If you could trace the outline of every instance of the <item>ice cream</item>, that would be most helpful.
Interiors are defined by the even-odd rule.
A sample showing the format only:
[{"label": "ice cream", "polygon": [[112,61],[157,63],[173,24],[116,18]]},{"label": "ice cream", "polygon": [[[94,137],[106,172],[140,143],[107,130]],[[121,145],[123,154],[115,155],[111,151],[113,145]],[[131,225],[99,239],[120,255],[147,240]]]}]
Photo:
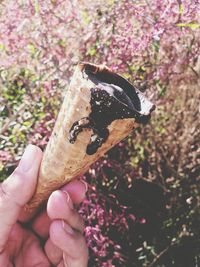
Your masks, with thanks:
[{"label": "ice cream", "polygon": [[87,63],[80,63],[77,66],[58,116],[54,129],[44,154],[40,169],[37,188],[35,194],[30,202],[25,208],[30,212],[35,211],[49,196],[51,192],[59,188],[79,175],[87,171],[91,164],[95,162],[100,157],[104,155],[108,150],[127,136],[134,128],[139,123],[145,123],[149,121],[151,113],[155,109],[155,105],[150,101],[137,89],[125,79],[104,66]]}]

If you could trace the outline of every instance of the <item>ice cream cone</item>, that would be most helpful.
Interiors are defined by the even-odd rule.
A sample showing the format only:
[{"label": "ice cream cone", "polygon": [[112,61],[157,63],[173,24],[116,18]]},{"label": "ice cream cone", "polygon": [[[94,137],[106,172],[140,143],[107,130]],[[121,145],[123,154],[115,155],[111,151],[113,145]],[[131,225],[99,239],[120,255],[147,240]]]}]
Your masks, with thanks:
[{"label": "ice cream cone", "polygon": [[[135,118],[122,118],[112,121],[107,127],[109,134],[95,153],[87,153],[87,146],[91,141],[91,137],[93,130],[91,127],[85,127],[77,135],[76,140],[71,141],[69,140],[70,132],[75,122],[83,118],[89,118],[92,111],[91,102],[91,88],[98,86],[97,81],[113,83],[122,87],[122,80],[128,84],[128,82],[120,76],[112,72],[111,70],[104,66],[85,63],[80,63],[76,68],[69,87],[67,91],[53,131],[44,153],[39,173],[37,188],[35,194],[28,205],[26,206],[26,210],[32,213],[46,200],[53,191],[59,188],[81,174],[87,171],[91,164],[93,164],[97,159],[105,154],[108,150],[127,136],[137,124]],[[141,103],[139,110],[141,117],[148,117],[153,109],[153,104],[142,95],[138,98]],[[136,90],[133,86],[131,90]]]}]

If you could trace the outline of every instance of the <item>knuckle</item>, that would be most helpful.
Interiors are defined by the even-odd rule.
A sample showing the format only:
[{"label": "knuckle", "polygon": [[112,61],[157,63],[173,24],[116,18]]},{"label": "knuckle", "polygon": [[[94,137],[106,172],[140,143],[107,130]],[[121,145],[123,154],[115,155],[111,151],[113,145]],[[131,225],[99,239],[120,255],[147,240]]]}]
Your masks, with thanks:
[{"label": "knuckle", "polygon": [[77,230],[78,230],[83,234],[85,226],[83,218],[78,214],[77,215],[76,220]]},{"label": "knuckle", "polygon": [[60,225],[59,226],[60,222],[58,220],[54,220],[51,224],[49,230],[50,239],[54,242],[52,243],[56,243],[60,240],[60,236],[64,233],[62,233]]},{"label": "knuckle", "polygon": [[83,235],[79,232],[77,232],[74,236],[70,237],[71,239],[71,247],[77,248],[76,249],[75,251],[74,249],[74,255],[72,255],[76,258],[80,257],[81,254],[85,259],[85,257],[88,253],[88,251],[85,239]]},{"label": "knuckle", "polygon": [[[18,189],[17,187],[15,192],[12,192],[15,190],[10,190],[10,181],[6,180],[0,184],[0,200],[1,204],[3,201],[4,205],[5,205],[9,204],[10,206],[12,202],[12,206],[16,206],[21,208],[23,205],[16,199],[18,194],[17,189]],[[10,177],[14,180],[20,181],[20,174],[17,173],[13,173]],[[19,188],[23,188],[19,185],[18,186]]]},{"label": "knuckle", "polygon": [[10,201],[12,198],[12,196],[7,187],[5,182],[4,182],[0,184],[0,201],[4,203],[6,203],[10,202]]},{"label": "knuckle", "polygon": [[75,210],[71,210],[66,218],[66,219],[73,228],[82,233],[83,233],[85,225],[84,226],[84,221],[80,214]]},{"label": "knuckle", "polygon": [[74,259],[84,259],[86,262],[88,258],[88,250],[84,236],[78,231],[74,230],[71,233],[68,228],[63,226],[62,221],[58,220],[56,220],[51,223],[50,230],[50,238],[53,243],[54,244],[64,252],[71,255]]}]

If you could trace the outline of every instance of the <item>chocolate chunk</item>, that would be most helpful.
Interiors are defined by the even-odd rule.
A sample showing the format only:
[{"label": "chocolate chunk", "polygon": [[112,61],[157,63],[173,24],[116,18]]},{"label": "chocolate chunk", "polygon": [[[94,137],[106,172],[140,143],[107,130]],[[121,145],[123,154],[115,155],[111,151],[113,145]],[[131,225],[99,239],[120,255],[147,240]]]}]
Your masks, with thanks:
[{"label": "chocolate chunk", "polygon": [[90,102],[91,112],[87,118],[82,118],[74,123],[71,128],[69,134],[69,142],[74,143],[78,135],[84,128],[93,129],[93,134],[91,135],[90,142],[87,147],[86,152],[89,155],[94,154],[102,145],[107,139],[109,135],[108,126],[115,120],[129,118],[134,118],[139,123],[146,123],[149,121],[151,112],[155,109],[155,106],[137,89],[127,81],[127,80],[120,76],[111,72],[106,72],[96,71],[93,66],[86,64],[84,70],[83,77],[87,76],[95,85],[91,89],[91,98]]}]

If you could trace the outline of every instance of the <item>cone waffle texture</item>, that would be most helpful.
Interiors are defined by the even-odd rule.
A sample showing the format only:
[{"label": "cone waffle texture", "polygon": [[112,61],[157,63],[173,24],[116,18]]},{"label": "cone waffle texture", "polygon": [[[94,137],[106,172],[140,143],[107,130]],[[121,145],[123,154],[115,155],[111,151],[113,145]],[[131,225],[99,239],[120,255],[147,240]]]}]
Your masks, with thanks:
[{"label": "cone waffle texture", "polygon": [[[46,200],[52,192],[79,175],[87,171],[91,164],[92,164],[107,151],[130,133],[136,124],[133,119],[114,120],[108,127],[110,133],[107,140],[97,151],[94,155],[86,155],[86,149],[91,136],[91,130],[86,129],[79,134],[74,144],[71,144],[68,140],[70,128],[71,128],[74,122],[88,116],[91,111],[90,104],[91,94],[90,89],[95,86],[92,81],[83,75],[84,64],[79,64],[76,68],[69,87],[67,91],[52,134],[45,150],[39,173],[38,185],[34,196],[26,208],[29,212],[33,212]],[[110,72],[108,68],[93,65],[100,71],[102,70]]]}]

